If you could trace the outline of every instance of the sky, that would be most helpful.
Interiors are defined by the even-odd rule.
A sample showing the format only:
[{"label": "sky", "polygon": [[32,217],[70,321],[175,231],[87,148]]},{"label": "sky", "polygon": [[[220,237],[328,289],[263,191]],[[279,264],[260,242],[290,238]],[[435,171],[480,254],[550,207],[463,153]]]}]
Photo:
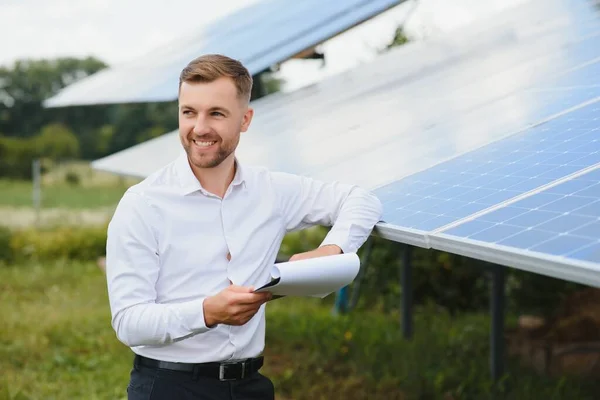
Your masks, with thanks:
[{"label": "sky", "polygon": [[[197,26],[260,0],[171,0],[167,2],[154,0],[1,0],[0,5],[0,65],[11,65],[16,59],[29,58],[52,58],[62,56],[84,57],[91,55],[113,65],[133,59],[196,30]],[[292,61],[284,64],[279,75],[287,81],[286,90],[293,90],[370,60],[392,39],[395,29],[410,17],[406,24],[407,33],[416,40],[420,40],[445,33],[523,0],[418,0],[409,0],[403,4],[325,43],[322,47],[328,60],[324,67],[318,62],[311,63]]]}]

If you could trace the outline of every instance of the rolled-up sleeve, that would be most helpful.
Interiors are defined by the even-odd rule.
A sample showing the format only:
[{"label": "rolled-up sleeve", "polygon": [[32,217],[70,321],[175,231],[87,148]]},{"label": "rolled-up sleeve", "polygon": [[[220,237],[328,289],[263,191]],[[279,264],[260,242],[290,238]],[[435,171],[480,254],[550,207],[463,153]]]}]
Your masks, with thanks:
[{"label": "rolled-up sleeve", "polygon": [[204,297],[182,303],[168,304],[156,304],[157,294],[155,289],[160,267],[158,245],[156,230],[159,225],[159,218],[157,213],[140,193],[128,191],[120,201],[108,226],[106,252],[106,273],[108,293],[112,317],[112,325],[120,341],[131,347],[143,345],[159,345],[171,343],[210,330],[206,326],[203,313]]},{"label": "rolled-up sleeve", "polygon": [[382,214],[382,205],[378,198],[370,192],[358,186],[336,182],[327,183],[306,177],[283,173],[272,173],[272,179],[281,213],[286,223],[286,228],[289,232],[316,225],[332,227],[320,246],[334,244],[341,248],[344,253],[352,253],[357,251],[367,239],[371,233],[376,223],[380,221]]}]

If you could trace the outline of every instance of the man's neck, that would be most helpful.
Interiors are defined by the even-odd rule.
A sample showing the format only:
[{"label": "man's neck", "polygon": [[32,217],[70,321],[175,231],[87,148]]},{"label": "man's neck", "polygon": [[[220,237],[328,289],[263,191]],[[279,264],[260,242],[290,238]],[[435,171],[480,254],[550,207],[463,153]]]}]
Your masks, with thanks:
[{"label": "man's neck", "polygon": [[199,168],[192,166],[193,173],[199,181],[202,187],[207,191],[221,198],[223,198],[229,186],[233,180],[235,175],[235,159],[232,153],[232,155],[226,159],[219,165],[213,168]]}]

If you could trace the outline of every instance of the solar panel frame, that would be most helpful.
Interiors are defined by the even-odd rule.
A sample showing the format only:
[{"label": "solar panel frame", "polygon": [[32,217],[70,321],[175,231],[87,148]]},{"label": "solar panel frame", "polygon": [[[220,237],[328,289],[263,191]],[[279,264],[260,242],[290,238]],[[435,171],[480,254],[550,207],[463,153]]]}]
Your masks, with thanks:
[{"label": "solar panel frame", "polygon": [[495,245],[468,239],[461,239],[442,233],[430,234],[428,239],[430,247],[440,251],[444,251],[492,263],[506,266],[559,279],[578,283],[589,286],[600,287],[600,264],[577,260],[568,260],[568,263],[564,258],[537,252],[529,252],[507,246]]}]

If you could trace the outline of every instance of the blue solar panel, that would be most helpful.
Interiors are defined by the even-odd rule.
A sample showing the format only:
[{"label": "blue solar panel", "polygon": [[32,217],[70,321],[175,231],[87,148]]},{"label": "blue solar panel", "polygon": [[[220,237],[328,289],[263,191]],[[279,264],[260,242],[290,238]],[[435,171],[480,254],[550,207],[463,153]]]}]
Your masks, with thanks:
[{"label": "blue solar panel", "polygon": [[[600,262],[600,165],[594,170],[522,199],[445,231],[444,234],[533,251],[585,261]],[[600,131],[596,132],[600,138]]]},{"label": "blue solar panel", "polygon": [[[384,221],[393,225],[426,231],[434,230],[545,185],[600,162],[600,102],[595,102],[527,130],[481,148],[381,188],[376,191],[384,206]],[[569,202],[557,201],[550,212],[567,212],[575,200]],[[546,192],[537,198],[528,201],[540,201],[560,195],[554,192]],[[570,185],[580,184],[577,180]]]}]

